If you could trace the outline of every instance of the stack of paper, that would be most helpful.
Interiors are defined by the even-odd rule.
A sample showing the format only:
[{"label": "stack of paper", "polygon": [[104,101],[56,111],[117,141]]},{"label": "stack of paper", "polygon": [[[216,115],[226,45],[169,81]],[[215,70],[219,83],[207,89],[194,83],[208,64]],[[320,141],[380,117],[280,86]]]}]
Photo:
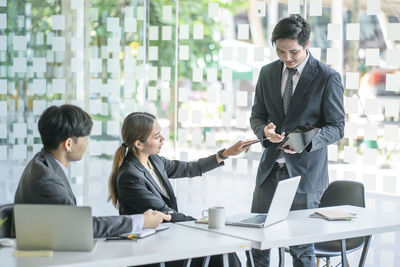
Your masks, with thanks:
[{"label": "stack of paper", "polygon": [[349,213],[342,210],[330,209],[326,209],[322,210],[319,210],[309,216],[312,218],[319,218],[329,220],[351,220],[352,218],[356,218],[356,214],[352,213]]}]

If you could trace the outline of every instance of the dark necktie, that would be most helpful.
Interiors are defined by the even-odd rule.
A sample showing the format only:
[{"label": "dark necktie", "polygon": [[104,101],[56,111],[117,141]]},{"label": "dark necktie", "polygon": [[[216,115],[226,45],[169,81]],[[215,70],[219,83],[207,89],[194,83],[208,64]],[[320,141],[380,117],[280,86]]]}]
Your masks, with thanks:
[{"label": "dark necktie", "polygon": [[289,107],[290,103],[293,93],[293,82],[292,78],[295,73],[296,73],[297,69],[293,68],[287,68],[288,72],[289,71],[288,75],[288,79],[287,79],[283,96],[283,102],[284,110],[285,114],[286,114]]},{"label": "dark necktie", "polygon": [[[297,69],[293,68],[287,68],[288,72],[289,71],[288,75],[288,79],[287,79],[284,92],[282,102],[283,100],[284,111],[286,116],[287,111],[289,107],[290,103],[293,93],[293,82],[292,78],[295,73],[296,73]],[[282,151],[281,149],[278,156],[278,158],[282,158],[284,153],[283,149]]]}]

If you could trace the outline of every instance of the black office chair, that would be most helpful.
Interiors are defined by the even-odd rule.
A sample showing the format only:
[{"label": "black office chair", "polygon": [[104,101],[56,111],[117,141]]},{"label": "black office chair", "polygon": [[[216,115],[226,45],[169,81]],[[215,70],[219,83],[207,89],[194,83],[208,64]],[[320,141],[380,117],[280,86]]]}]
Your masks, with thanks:
[{"label": "black office chair", "polygon": [[[324,192],[321,198],[319,207],[327,207],[343,205],[350,205],[362,207],[365,207],[365,200],[364,187],[362,183],[354,181],[341,180],[332,182]],[[316,243],[314,244],[315,248],[315,252],[317,259],[324,258],[326,259],[326,266],[329,267],[330,263],[330,258],[336,256],[341,256],[341,262],[342,266],[347,266],[346,254],[357,250],[364,246],[364,247],[360,261],[359,266],[364,266],[366,256],[370,241],[371,236],[361,237],[339,240]]]},{"label": "black office chair", "polygon": [[13,208],[14,204],[6,204],[1,206],[0,207],[0,238],[9,237],[11,237],[11,225],[13,212]]}]

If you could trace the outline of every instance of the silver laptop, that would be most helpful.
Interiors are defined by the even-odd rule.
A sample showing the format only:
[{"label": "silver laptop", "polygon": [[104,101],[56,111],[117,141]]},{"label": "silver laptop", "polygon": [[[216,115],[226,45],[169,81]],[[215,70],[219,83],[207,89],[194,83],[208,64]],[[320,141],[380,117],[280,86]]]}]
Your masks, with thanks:
[{"label": "silver laptop", "polygon": [[62,205],[26,204],[14,204],[14,219],[17,244],[17,248],[21,250],[46,250],[69,251],[90,251],[94,248],[93,231],[93,221],[90,207],[82,207]]},{"label": "silver laptop", "polygon": [[226,224],[230,225],[252,227],[265,227],[276,223],[286,219],[287,218],[301,178],[299,175],[295,177],[280,181],[278,184],[271,203],[268,214],[247,213],[243,213],[230,217],[226,219]]}]

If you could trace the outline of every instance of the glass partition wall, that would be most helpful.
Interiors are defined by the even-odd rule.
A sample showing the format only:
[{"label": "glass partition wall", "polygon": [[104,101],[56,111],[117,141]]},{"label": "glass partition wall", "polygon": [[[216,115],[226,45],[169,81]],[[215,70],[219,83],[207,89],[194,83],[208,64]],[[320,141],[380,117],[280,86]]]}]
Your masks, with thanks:
[{"label": "glass partition wall", "polygon": [[[42,147],[37,127],[39,116],[46,107],[66,103],[79,105],[91,114],[94,122],[87,153],[82,161],[71,165],[69,179],[79,204],[92,206],[95,215],[117,214],[117,210],[107,201],[108,192],[107,185],[113,155],[120,143],[120,130],[123,118],[132,111],[147,111],[157,116],[166,140],[161,154],[171,159],[192,160],[209,155],[242,139],[256,138],[248,126],[255,86],[261,66],[278,59],[270,42],[272,30],[278,20],[290,14],[299,13],[306,16],[312,27],[311,54],[341,73],[345,92],[346,127],[344,139],[329,147],[330,179],[351,179],[363,182],[367,191],[377,196],[389,196],[393,201],[369,200],[369,205],[393,211],[399,210],[396,200],[400,191],[398,164],[399,160],[400,42],[400,5],[397,1],[362,0],[351,1],[293,0],[289,1],[267,0],[230,1],[134,0],[117,1],[105,0],[54,0],[40,1],[0,0],[0,173],[0,203],[12,202],[19,179],[26,164]],[[207,207],[217,205],[227,206],[227,214],[240,210],[249,211],[256,172],[262,150],[261,145],[253,145],[249,153],[228,159],[223,167],[205,174],[200,178],[173,180],[181,210],[196,217]],[[379,258],[380,250],[373,250],[369,265],[380,264],[383,258],[386,267],[400,260],[393,256]],[[400,239],[395,235],[381,239],[384,244]],[[393,251],[382,250],[385,255]]]}]

